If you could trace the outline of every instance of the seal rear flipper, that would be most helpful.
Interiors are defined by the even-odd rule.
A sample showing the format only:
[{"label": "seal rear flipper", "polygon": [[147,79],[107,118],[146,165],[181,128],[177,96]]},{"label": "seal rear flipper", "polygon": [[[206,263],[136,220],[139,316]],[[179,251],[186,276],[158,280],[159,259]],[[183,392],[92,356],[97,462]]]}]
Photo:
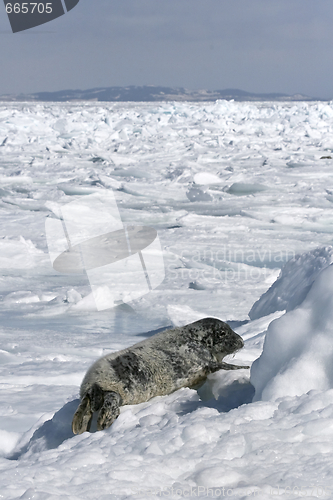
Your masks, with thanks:
[{"label": "seal rear flipper", "polygon": [[113,391],[108,392],[104,392],[104,401],[102,406],[99,412],[97,423],[97,430],[102,430],[107,428],[111,426],[114,421],[119,416],[120,412],[120,406],[122,403],[122,399],[120,395]]},{"label": "seal rear flipper", "polygon": [[72,429],[74,434],[80,434],[86,431],[89,431],[92,419],[93,413],[91,409],[91,404],[89,396],[86,395],[81,402],[78,407],[74,415],[72,423]]}]

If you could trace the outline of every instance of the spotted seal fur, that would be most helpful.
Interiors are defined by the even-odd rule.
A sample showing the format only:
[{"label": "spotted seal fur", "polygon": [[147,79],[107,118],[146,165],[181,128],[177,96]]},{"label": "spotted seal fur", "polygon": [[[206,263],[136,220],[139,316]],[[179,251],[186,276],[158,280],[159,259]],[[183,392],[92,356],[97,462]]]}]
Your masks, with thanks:
[{"label": "spotted seal fur", "polygon": [[102,430],[110,426],[119,415],[121,405],[130,405],[145,402],[154,397],[169,394],[183,387],[193,387],[198,386],[204,382],[209,374],[222,369],[231,370],[249,367],[228,364],[222,361],[225,356],[234,353],[243,347],[243,340],[226,323],[214,318],[205,318],[188,325],[171,329],[157,334],[124,350],[109,354],[99,359],[93,364],[84,377],[80,390],[81,401],[73,418],[72,429],[75,434],[80,434],[90,429],[93,413],[98,411],[97,429]]}]

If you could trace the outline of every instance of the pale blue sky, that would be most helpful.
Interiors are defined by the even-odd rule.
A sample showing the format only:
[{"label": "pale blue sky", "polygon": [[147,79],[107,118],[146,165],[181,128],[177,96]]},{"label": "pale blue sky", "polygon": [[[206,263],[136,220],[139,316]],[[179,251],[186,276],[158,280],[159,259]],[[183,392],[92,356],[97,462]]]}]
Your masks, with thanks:
[{"label": "pale blue sky", "polygon": [[143,85],[161,85],[194,89],[211,89],[238,88],[253,92],[266,92],[301,93],[324,98],[333,98],[333,69],[332,62],[333,40],[333,0],[80,0],[79,4],[67,14],[51,22],[34,29],[12,34],[4,6],[0,6],[0,22],[1,66],[0,93],[18,93],[112,86]]}]

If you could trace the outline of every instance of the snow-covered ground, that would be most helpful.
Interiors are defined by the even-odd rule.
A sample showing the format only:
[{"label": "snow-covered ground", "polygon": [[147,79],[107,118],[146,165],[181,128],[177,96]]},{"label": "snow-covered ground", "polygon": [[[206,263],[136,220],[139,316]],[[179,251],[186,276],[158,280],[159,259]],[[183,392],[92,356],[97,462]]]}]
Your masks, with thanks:
[{"label": "snow-covered ground", "polygon": [[[333,266],[332,232],[333,228],[333,103],[240,103],[220,101],[206,104],[174,103],[28,103],[0,104],[0,472],[0,498],[45,500],[66,499],[116,499],[237,497],[243,499],[280,497],[333,498]],[[101,355],[131,345],[168,326],[186,324],[208,315],[227,321],[245,340],[245,348],[226,361],[254,365],[251,370],[215,372],[198,392],[187,388],[140,405],[123,407],[117,420],[108,430],[73,436],[70,423],[78,402],[79,385],[88,367]],[[124,225],[156,228],[163,253],[165,278],[160,285],[130,302],[99,311],[89,299],[92,289],[87,274],[64,274],[53,269],[48,251],[45,220],[59,218],[59,206],[107,193],[114,198]]]}]

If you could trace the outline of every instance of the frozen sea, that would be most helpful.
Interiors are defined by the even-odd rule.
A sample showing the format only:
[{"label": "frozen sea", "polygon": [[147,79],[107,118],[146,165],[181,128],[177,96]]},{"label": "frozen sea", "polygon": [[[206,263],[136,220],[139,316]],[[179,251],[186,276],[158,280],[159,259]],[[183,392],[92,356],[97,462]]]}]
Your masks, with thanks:
[{"label": "frozen sea", "polygon": [[[0,499],[69,500],[173,498],[258,498],[333,498],[333,248],[333,102],[257,103],[218,101],[214,103],[0,103]],[[78,402],[79,387],[87,368],[101,355],[127,347],[167,327],[184,325],[209,315],[227,322],[244,339],[245,347],[226,362],[251,365],[251,369],[216,372],[199,391],[187,388],[139,405],[122,407],[120,416],[108,430],[73,436],[70,423]],[[156,229],[163,258],[165,276],[161,283],[131,300],[126,299],[99,310],[92,299],[92,286],[87,273],[74,274],[55,271],[48,249],[46,221],[60,221],[59,210],[97,198],[104,200],[113,199],[123,227],[142,226]],[[108,203],[97,218],[99,226],[107,225]]]}]

